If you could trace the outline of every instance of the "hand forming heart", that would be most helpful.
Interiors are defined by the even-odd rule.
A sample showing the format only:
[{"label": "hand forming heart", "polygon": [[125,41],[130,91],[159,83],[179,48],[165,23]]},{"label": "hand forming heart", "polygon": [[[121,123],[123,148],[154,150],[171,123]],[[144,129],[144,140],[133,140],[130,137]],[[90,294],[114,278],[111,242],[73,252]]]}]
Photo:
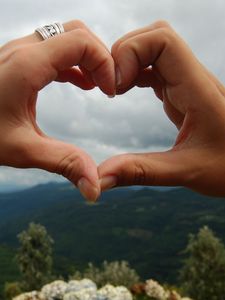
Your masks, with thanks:
[{"label": "hand forming heart", "polygon": [[[116,42],[112,48],[112,55],[98,38],[82,23],[77,20],[64,24],[66,33],[42,42],[37,33],[11,42],[0,49],[0,131],[1,143],[0,164],[4,165],[23,168],[36,167],[63,175],[76,185],[87,199],[96,201],[101,191],[115,186],[130,185],[165,185],[169,186],[182,185],[206,194],[225,195],[225,138],[225,89],[221,83],[202,66],[185,43],[166,22],[161,21],[128,34]],[[153,88],[157,97],[163,101],[164,110],[172,122],[177,126],[179,133],[174,146],[168,151],[161,153],[135,154],[125,154],[113,157],[101,164],[98,168],[88,154],[72,145],[61,142],[46,136],[36,124],[36,103],[38,92],[53,80],[71,83],[87,90],[97,86],[107,95],[122,94],[134,86]]]}]

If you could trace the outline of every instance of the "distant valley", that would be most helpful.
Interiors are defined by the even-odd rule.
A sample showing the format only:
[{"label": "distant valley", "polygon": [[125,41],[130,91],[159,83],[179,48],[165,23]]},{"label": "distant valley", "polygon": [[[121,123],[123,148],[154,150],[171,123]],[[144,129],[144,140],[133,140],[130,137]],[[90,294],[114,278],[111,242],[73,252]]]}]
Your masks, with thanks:
[{"label": "distant valley", "polygon": [[7,248],[11,255],[17,246],[17,234],[26,228],[31,221],[43,224],[55,241],[54,247],[55,269],[58,274],[68,275],[68,271],[75,267],[82,269],[91,261],[98,264],[105,260],[128,260],[144,279],[152,277],[163,282],[176,283],[178,271],[184,258],[183,251],[187,243],[189,233],[196,233],[201,226],[207,225],[225,242],[225,199],[205,197],[185,189],[176,189],[163,191],[147,188],[136,189],[126,188],[117,189],[104,193],[98,203],[94,205],[86,203],[75,188],[68,183],[49,183],[51,184],[40,185],[23,191],[0,194],[0,246],[0,266],[2,274],[7,274],[7,264],[1,262],[1,257],[6,257]]}]

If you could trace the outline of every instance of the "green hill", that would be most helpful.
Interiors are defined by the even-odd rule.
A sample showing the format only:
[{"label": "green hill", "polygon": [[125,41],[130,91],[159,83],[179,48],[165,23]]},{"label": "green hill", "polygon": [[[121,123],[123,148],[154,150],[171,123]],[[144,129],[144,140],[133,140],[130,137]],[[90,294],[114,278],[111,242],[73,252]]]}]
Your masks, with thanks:
[{"label": "green hill", "polygon": [[[49,233],[55,241],[55,270],[62,275],[68,275],[68,271],[74,266],[82,268],[90,261],[98,264],[105,260],[128,260],[144,279],[151,277],[163,282],[175,283],[178,271],[182,263],[183,256],[182,252],[186,245],[189,233],[196,233],[201,226],[208,225],[221,238],[225,241],[225,199],[212,198],[202,196],[185,189],[177,189],[166,191],[159,191],[146,188],[136,190],[128,188],[117,189],[104,193],[99,202],[94,205],[87,204],[76,190],[70,184],[50,184],[38,186],[34,188],[16,193],[0,194],[0,243],[13,248],[17,247],[17,234],[26,227],[31,220],[45,225]],[[5,272],[4,268],[7,269],[7,264],[3,264],[1,272]]]},{"label": "green hill", "polygon": [[[4,283],[7,282],[11,282],[15,280],[19,276],[19,272],[18,270],[14,259],[15,255],[15,251],[14,251],[8,247],[4,246],[0,246],[0,294],[1,294],[2,289],[3,291]],[[0,295],[0,299],[1,299],[1,295]]]}]

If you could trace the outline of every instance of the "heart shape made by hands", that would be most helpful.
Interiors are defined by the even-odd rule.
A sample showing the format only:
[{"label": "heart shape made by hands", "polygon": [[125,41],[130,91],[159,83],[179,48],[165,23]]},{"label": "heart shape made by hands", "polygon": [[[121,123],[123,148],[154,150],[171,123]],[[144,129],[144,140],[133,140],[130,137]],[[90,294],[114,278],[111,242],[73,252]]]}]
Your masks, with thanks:
[{"label": "heart shape made by hands", "polygon": [[[101,191],[117,186],[130,185],[165,185],[169,186],[182,185],[207,194],[225,195],[223,179],[224,172],[223,164],[225,143],[221,137],[225,131],[224,118],[225,114],[224,101],[225,90],[222,84],[200,64],[186,44],[167,23],[161,21],[129,33],[117,41],[110,52],[100,40],[82,22],[72,21],[64,25],[66,33],[44,41],[36,34],[13,41],[0,48],[0,126],[1,146],[0,161],[1,165],[24,168],[35,167],[63,175],[77,186],[87,199],[94,201],[99,197]],[[90,89],[97,86],[106,94],[112,96],[126,92],[134,86],[153,88],[156,95],[162,101],[165,112],[178,129],[178,135],[174,145],[169,151],[141,154],[124,154],[110,158],[97,167],[92,158],[81,149],[46,136],[36,124],[36,103],[39,91],[54,80],[62,82],[69,82],[84,89]],[[212,180],[210,173],[215,175]]]}]

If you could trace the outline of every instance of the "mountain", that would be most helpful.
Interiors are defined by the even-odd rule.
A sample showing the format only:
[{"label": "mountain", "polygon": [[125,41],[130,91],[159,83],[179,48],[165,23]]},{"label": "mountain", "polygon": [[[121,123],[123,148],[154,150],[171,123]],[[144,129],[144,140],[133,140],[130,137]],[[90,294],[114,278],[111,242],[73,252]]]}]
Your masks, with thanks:
[{"label": "mountain", "polygon": [[0,194],[0,244],[15,250],[17,246],[17,234],[26,228],[31,221],[43,224],[55,241],[54,247],[55,265],[56,271],[63,275],[68,275],[68,271],[76,267],[80,269],[85,267],[89,261],[99,264],[104,260],[128,260],[132,266],[136,269],[143,279],[154,278],[162,282],[176,283],[178,271],[184,258],[183,251],[187,243],[189,233],[195,233],[204,225],[208,225],[219,237],[225,241],[225,199],[208,197],[203,196],[185,189],[175,189],[163,191],[149,188],[134,189],[128,188],[115,189],[104,193],[96,204],[92,205],[85,202],[77,190],[70,183],[50,183],[44,185],[40,185],[23,191]]}]

